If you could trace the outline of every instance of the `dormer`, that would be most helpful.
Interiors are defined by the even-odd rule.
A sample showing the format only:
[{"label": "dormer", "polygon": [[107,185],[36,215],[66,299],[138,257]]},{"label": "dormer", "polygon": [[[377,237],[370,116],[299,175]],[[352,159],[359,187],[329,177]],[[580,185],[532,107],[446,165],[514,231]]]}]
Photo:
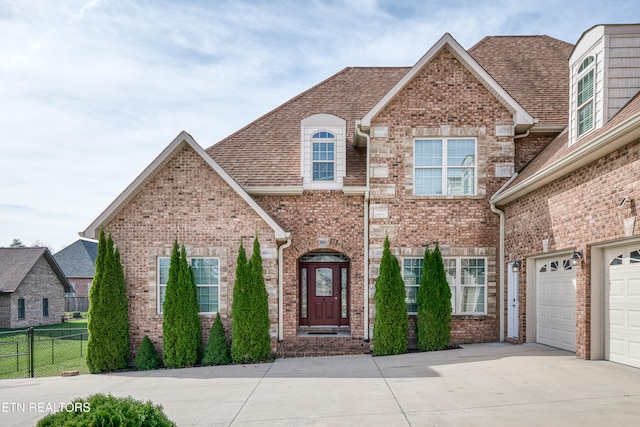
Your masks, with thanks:
[{"label": "dormer", "polygon": [[590,133],[606,124],[640,89],[640,31],[640,23],[631,25],[598,25],[585,32],[575,46],[569,60],[570,76],[570,93],[569,144],[574,144]]},{"label": "dormer", "polygon": [[339,190],[343,188],[343,179],[346,174],[346,120],[334,115],[322,113],[309,116],[301,121],[301,175],[303,179],[303,189],[308,190]]}]

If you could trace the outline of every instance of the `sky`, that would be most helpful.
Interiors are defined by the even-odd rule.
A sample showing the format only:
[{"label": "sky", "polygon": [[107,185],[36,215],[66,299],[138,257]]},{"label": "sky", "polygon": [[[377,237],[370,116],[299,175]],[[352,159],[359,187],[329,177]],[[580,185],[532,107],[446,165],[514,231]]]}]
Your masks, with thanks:
[{"label": "sky", "polygon": [[447,31],[467,50],[484,37],[496,35],[548,35],[574,44],[584,31],[597,24],[640,23],[640,6],[636,0],[595,1],[521,0],[352,0],[188,0],[0,0],[0,133],[0,226],[0,247],[7,247],[17,238],[27,245],[47,245],[54,253],[71,244],[183,129],[205,149],[305,90],[349,66],[412,66]]}]

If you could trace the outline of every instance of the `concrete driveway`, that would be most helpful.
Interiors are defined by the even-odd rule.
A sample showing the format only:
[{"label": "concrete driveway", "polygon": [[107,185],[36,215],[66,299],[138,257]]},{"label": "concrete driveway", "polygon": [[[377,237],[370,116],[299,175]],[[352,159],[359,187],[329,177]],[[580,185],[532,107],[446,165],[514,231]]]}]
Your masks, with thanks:
[{"label": "concrete driveway", "polygon": [[28,379],[0,380],[0,426],[32,426],[43,416],[47,408],[96,393],[110,393],[117,396],[129,396],[163,405],[166,414],[180,426],[506,426],[582,426],[637,425],[640,421],[640,370],[610,362],[579,360],[571,353],[535,344],[515,345],[494,343],[465,345],[463,349],[373,358],[367,355],[290,359],[278,359],[273,363],[110,374]]}]

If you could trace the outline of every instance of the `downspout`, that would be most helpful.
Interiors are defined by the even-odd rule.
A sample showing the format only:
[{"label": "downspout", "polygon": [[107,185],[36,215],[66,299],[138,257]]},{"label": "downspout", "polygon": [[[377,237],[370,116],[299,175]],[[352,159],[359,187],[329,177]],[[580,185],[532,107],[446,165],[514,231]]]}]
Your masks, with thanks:
[{"label": "downspout", "polygon": [[367,133],[361,132],[360,123],[356,122],[355,130],[357,135],[365,138],[366,142],[366,188],[364,196],[364,231],[363,235],[364,241],[364,246],[363,250],[364,254],[364,269],[363,273],[364,287],[364,311],[363,315],[364,321],[363,340],[368,343],[370,338],[369,335],[369,209],[370,193],[369,189],[370,183],[370,137]]},{"label": "downspout", "polygon": [[500,292],[500,301],[499,308],[500,306],[499,323],[499,341],[504,342],[505,318],[505,306],[504,302],[505,298],[505,276],[506,272],[504,258],[505,246],[504,242],[505,238],[505,212],[497,208],[492,200],[518,176],[517,171],[494,195],[490,201],[490,207],[493,212],[499,215],[500,220],[499,231],[499,252],[498,257],[500,268],[499,284]]},{"label": "downspout", "polygon": [[278,251],[278,342],[282,342],[284,333],[284,323],[283,319],[284,309],[283,298],[284,294],[283,289],[283,250],[291,246],[292,242],[290,233],[287,233],[287,241],[283,245],[279,246]]}]

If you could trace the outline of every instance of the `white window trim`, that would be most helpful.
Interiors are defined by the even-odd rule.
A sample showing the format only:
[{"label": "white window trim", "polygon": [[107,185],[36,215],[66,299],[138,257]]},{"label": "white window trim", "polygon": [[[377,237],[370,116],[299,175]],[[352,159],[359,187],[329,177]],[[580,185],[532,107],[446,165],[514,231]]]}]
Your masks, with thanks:
[{"label": "white window trim", "polygon": [[[576,127],[575,131],[578,139],[595,129],[596,112],[595,109],[596,85],[596,63],[595,56],[591,54],[581,60],[578,66],[579,68],[588,58],[592,58],[592,62],[576,75],[575,85],[576,107],[575,113],[576,121]],[[593,72],[593,82],[592,95],[588,101],[578,104],[578,98],[579,94],[578,87],[579,83],[591,72]],[[591,103],[592,113],[592,119],[590,128],[581,133],[580,132],[580,112],[589,105]]]},{"label": "white window trim", "polygon": [[[476,256],[449,256],[443,257],[443,261],[450,259],[456,259],[456,284],[450,287],[452,294],[452,315],[469,316],[483,316],[487,315],[488,285],[488,260],[486,257]],[[460,310],[462,298],[462,289],[471,285],[462,285],[461,283],[462,259],[479,259],[484,260],[484,275],[485,283],[482,285],[474,285],[471,287],[484,286],[484,300],[483,304],[484,308],[484,312],[463,312]],[[421,257],[405,257],[402,261],[402,275],[404,281],[404,260],[415,259],[424,259]],[[409,287],[419,288],[419,285],[406,285],[405,281],[405,289]],[[418,314],[415,312],[408,312],[408,314]]]},{"label": "white window trim", "polygon": [[[437,197],[456,198],[473,197],[478,196],[478,139],[475,137],[464,137],[425,137],[415,138],[413,141],[412,153],[413,163],[412,175],[413,195],[419,197]],[[460,140],[462,139],[473,140],[475,149],[474,160],[473,166],[449,166],[446,164],[448,144],[448,140]],[[417,166],[415,161],[416,157],[416,141],[435,141],[442,141],[443,145],[442,152],[442,165],[438,167],[436,166]],[[448,188],[448,169],[463,168],[473,168],[474,174],[473,184],[474,186],[474,192],[467,194],[448,194],[447,190]],[[416,169],[435,169],[437,168],[442,170],[442,194],[417,194],[416,189]]]},{"label": "white window trim", "polygon": [[[166,284],[160,284],[160,259],[172,259],[168,256],[158,256],[156,260],[156,303],[157,309],[156,311],[159,316],[163,314],[162,310],[161,295],[160,289],[162,287],[166,288]],[[196,287],[218,287],[217,300],[218,312],[220,311],[220,298],[221,266],[219,257],[195,256],[191,257],[187,257],[187,260],[190,264],[192,259],[215,259],[218,263],[218,269],[217,284],[201,285],[196,285]],[[217,312],[213,311],[214,312],[199,312],[199,314],[216,314]]]},{"label": "white window trim", "polygon": [[[343,188],[343,179],[346,175],[346,121],[336,116],[328,114],[317,114],[301,120],[301,168],[300,172],[303,179],[303,189],[308,190],[339,190]],[[330,181],[313,181],[313,163],[312,136],[318,132],[324,132],[331,132],[335,136],[334,155],[334,180]]]}]

